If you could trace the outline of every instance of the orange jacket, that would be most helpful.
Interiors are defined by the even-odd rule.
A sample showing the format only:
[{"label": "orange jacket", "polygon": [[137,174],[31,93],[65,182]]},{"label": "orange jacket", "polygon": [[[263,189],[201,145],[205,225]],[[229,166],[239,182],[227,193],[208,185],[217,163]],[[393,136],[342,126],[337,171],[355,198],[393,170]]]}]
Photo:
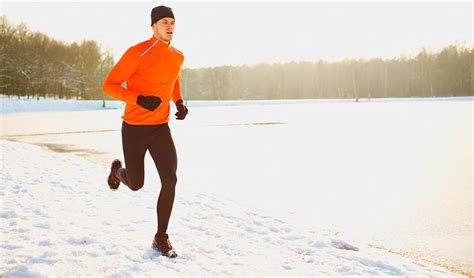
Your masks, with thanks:
[{"label": "orange jacket", "polygon": [[[152,38],[129,48],[110,72],[103,85],[103,91],[108,95],[116,99],[124,101],[126,104],[124,113],[122,119],[127,123],[135,125],[150,125],[166,123],[169,121],[170,107],[170,100],[177,101],[182,98],[180,84],[180,70],[183,63],[184,57],[182,53],[173,47],[162,42],[153,37]],[[139,95],[149,96],[152,95],[162,98],[162,103],[155,111],[150,111],[136,104],[136,100]],[[126,81],[126,88],[121,86]]]}]

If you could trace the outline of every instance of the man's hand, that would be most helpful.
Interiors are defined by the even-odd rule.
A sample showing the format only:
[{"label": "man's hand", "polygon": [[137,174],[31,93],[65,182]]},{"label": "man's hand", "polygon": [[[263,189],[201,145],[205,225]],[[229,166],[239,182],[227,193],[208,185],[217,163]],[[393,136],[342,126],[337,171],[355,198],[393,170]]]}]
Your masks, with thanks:
[{"label": "man's hand", "polygon": [[139,95],[136,102],[138,105],[148,110],[153,111],[160,105],[162,101],[159,97],[153,96],[147,96]]},{"label": "man's hand", "polygon": [[175,113],[177,121],[178,120],[184,120],[187,114],[188,114],[188,110],[184,103],[185,102],[181,99],[176,102],[176,107],[178,111],[178,112]]}]

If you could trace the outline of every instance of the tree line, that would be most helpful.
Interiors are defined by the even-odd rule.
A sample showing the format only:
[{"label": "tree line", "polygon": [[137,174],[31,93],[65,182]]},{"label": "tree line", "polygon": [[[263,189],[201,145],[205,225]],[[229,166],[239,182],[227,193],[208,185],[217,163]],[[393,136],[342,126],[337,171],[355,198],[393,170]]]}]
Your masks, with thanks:
[{"label": "tree line", "polygon": [[250,99],[301,99],[356,98],[415,97],[430,97],[473,96],[474,73],[472,69],[474,58],[473,49],[454,43],[437,52],[432,52],[424,48],[414,57],[403,56],[391,59],[374,58],[370,59],[348,59],[338,62],[327,62],[322,60],[315,62],[263,63],[252,66],[225,66],[196,69],[184,69],[182,74],[183,84],[183,92],[188,99],[217,100]]},{"label": "tree line", "polygon": [[0,94],[29,98],[50,97],[70,99],[103,99],[103,94],[101,89],[103,80],[114,64],[113,56],[108,52],[102,52],[98,43],[91,40],[84,40],[79,43],[68,44],[51,38],[41,32],[31,32],[25,24],[11,25],[4,14],[0,19]]},{"label": "tree line", "polygon": [[[251,66],[225,66],[193,69],[183,68],[181,79],[184,98],[191,100],[219,100],[351,98],[416,97],[473,96],[474,73],[472,69],[474,57],[473,48],[454,43],[437,52],[422,49],[415,57],[403,56],[391,59],[348,59],[337,62],[318,61],[314,62],[262,63]],[[0,19],[0,94],[29,98],[50,97],[72,99],[111,99],[102,92],[102,83],[115,62],[111,52],[102,52],[98,43],[90,40],[69,44],[53,39],[42,33],[29,31],[25,24],[11,25],[3,15]]]}]

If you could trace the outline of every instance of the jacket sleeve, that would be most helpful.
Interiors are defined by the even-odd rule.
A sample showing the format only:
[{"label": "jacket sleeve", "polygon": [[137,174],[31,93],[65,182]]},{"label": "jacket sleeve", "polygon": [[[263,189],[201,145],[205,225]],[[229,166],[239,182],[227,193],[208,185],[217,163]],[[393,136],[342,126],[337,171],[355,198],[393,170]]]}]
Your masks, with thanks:
[{"label": "jacket sleeve", "polygon": [[178,100],[179,100],[183,98],[182,96],[180,82],[180,77],[178,77],[178,78],[175,82],[172,94],[172,99],[175,104]]},{"label": "jacket sleeve", "polygon": [[129,77],[135,73],[138,67],[140,60],[140,53],[131,46],[124,54],[116,65],[112,69],[108,75],[103,85],[103,91],[108,95],[115,99],[123,101],[128,104],[136,104],[136,100],[139,95],[139,93],[131,91],[121,86],[123,83],[128,80]]}]

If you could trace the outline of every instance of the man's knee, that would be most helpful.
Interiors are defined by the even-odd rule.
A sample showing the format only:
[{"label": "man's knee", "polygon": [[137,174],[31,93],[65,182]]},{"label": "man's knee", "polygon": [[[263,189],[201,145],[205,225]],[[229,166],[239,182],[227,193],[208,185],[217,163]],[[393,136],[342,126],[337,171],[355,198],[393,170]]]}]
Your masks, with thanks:
[{"label": "man's knee", "polygon": [[137,191],[141,189],[144,185],[144,179],[142,178],[136,178],[129,180],[129,182],[128,187],[133,191]]},{"label": "man's knee", "polygon": [[173,186],[173,187],[176,186],[177,182],[177,177],[176,175],[172,175],[174,176],[170,177],[170,184],[174,185]]},{"label": "man's knee", "polygon": [[134,183],[130,185],[127,186],[133,191],[137,191],[141,189],[143,187],[144,183]]},{"label": "man's knee", "polygon": [[169,174],[163,177],[162,178],[162,185],[166,186],[165,187],[174,189],[177,183],[177,178],[176,174]]}]

